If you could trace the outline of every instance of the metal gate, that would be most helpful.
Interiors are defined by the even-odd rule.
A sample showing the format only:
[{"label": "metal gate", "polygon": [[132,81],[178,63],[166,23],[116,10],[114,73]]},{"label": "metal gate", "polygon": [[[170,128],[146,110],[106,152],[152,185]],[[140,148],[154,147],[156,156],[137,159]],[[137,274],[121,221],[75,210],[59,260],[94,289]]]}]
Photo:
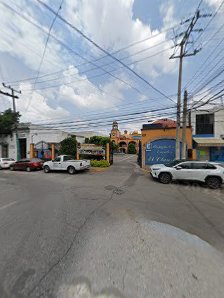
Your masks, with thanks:
[{"label": "metal gate", "polygon": [[111,166],[113,163],[113,142],[110,142],[109,147],[109,160]]},{"label": "metal gate", "polygon": [[139,141],[139,147],[138,158],[137,162],[138,160],[138,164],[141,168],[142,166],[142,143],[143,142]]}]

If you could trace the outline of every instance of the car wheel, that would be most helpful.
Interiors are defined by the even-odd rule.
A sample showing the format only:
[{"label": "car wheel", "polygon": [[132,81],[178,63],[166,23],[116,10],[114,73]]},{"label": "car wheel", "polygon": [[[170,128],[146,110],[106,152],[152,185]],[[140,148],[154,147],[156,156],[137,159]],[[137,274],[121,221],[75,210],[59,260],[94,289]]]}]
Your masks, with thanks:
[{"label": "car wheel", "polygon": [[28,166],[26,169],[27,172],[30,172],[31,170],[30,166],[29,168]]},{"label": "car wheel", "polygon": [[45,173],[49,173],[50,171],[50,170],[49,166],[44,166],[44,171]]},{"label": "car wheel", "polygon": [[208,179],[207,177],[206,184],[207,184],[209,188],[213,189],[217,189],[221,187],[221,182],[219,178],[217,177],[209,177]]},{"label": "car wheel", "polygon": [[12,166],[10,166],[10,171],[14,171],[14,167]]},{"label": "car wheel", "polygon": [[75,168],[73,166],[69,166],[68,169],[68,173],[71,175],[75,174]]},{"label": "car wheel", "polygon": [[159,181],[164,184],[168,184],[171,183],[172,179],[171,175],[168,173],[161,173],[159,176]]}]

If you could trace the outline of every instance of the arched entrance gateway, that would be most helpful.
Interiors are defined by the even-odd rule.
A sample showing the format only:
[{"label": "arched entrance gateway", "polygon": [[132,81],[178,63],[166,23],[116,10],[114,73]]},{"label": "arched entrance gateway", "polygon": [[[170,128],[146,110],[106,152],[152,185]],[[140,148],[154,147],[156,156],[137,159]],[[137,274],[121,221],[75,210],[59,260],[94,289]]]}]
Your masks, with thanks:
[{"label": "arched entrance gateway", "polygon": [[110,136],[111,137],[111,141],[115,143],[118,147],[119,152],[126,153],[128,153],[128,145],[130,144],[134,144],[136,149],[136,152],[138,152],[139,148],[139,142],[141,138],[141,134],[135,131],[136,132],[128,133],[127,129],[126,131],[125,129],[123,134],[119,131],[118,126],[118,124],[115,120],[112,125],[112,128]]},{"label": "arched entrance gateway", "polygon": [[119,151],[123,153],[127,153],[127,143],[125,141],[121,141],[120,143],[119,141]]}]

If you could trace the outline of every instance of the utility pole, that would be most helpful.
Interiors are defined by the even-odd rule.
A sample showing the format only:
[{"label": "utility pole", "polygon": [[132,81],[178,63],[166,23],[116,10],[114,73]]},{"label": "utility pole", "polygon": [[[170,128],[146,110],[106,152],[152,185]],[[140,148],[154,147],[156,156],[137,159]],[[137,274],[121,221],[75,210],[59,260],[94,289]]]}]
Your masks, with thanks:
[{"label": "utility pole", "polygon": [[[10,86],[8,86],[4,83],[2,83],[3,87],[10,90],[11,92],[11,94],[10,94],[6,92],[4,92],[0,90],[0,94],[4,94],[3,95],[11,97],[13,101],[13,112],[16,113],[16,106],[15,99],[16,99],[20,98],[14,94],[16,93],[21,94],[21,91],[18,91],[13,88]],[[19,142],[18,137],[17,124],[15,126],[16,142],[16,150],[17,160],[21,159],[20,158],[20,153]]]},{"label": "utility pole", "polygon": [[[189,22],[190,20],[190,23],[186,31],[182,33],[177,36],[175,36],[175,39],[180,37],[183,36],[182,40],[177,44],[175,46],[175,50],[173,55],[171,55],[170,59],[174,59],[178,58],[179,60],[179,65],[178,86],[177,103],[177,107],[176,134],[176,159],[180,159],[180,139],[181,117],[181,101],[182,79],[182,70],[183,58],[196,55],[201,49],[202,48],[196,49],[190,52],[187,48],[187,45],[192,43],[189,39],[193,31],[194,32],[201,32],[204,30],[202,29],[193,29],[196,24],[199,18],[204,17],[211,16],[209,15],[200,15],[200,11],[198,10],[197,10],[193,18],[191,19],[186,20],[185,22]],[[179,55],[176,55],[176,47],[180,47],[180,50]]]},{"label": "utility pole", "polygon": [[188,94],[186,90],[185,90],[184,94],[183,111],[183,120],[182,137],[182,159],[186,160],[186,135],[187,119],[187,106]]}]

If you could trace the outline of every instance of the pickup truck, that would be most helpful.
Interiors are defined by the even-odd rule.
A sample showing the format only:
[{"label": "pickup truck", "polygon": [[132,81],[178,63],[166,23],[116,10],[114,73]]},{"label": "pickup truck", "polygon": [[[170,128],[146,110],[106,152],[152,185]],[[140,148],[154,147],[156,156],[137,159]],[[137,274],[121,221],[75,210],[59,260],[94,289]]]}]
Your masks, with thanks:
[{"label": "pickup truck", "polygon": [[73,160],[75,159],[71,157],[73,156],[65,155],[61,155],[57,157],[54,160],[45,162],[43,165],[43,169],[45,173],[49,173],[51,171],[66,171],[70,174],[72,175],[73,174],[77,171],[85,170],[90,168],[90,161],[88,160]]}]

